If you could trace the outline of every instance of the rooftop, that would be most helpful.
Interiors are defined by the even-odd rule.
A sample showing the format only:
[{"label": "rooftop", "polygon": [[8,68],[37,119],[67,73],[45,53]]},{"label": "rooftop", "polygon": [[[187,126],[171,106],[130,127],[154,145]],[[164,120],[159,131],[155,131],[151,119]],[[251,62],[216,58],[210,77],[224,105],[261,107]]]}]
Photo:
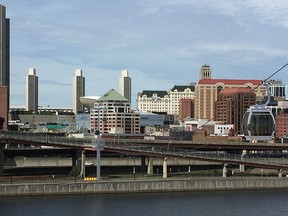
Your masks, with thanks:
[{"label": "rooftop", "polygon": [[199,80],[198,84],[212,84],[223,83],[225,85],[244,85],[250,83],[253,85],[258,85],[262,83],[262,80],[248,80],[232,79],[201,79],[203,80]]}]

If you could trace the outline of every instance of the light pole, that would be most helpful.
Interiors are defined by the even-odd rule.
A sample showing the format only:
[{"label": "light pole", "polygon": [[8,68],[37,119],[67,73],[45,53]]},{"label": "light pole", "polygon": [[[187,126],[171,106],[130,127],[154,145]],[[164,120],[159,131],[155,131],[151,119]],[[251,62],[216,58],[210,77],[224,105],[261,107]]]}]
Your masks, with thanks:
[{"label": "light pole", "polygon": [[[106,106],[98,104],[95,104],[93,109],[97,111],[98,120],[97,118],[97,128],[95,132],[96,137],[97,135],[97,140],[96,144],[95,141],[92,146],[96,148],[97,156],[97,174],[96,178],[97,180],[101,180],[100,168],[100,164],[101,150],[103,150],[104,146],[103,143],[101,146],[100,129],[100,111],[102,110],[103,112],[107,110]],[[104,122],[104,117],[103,120]]]}]

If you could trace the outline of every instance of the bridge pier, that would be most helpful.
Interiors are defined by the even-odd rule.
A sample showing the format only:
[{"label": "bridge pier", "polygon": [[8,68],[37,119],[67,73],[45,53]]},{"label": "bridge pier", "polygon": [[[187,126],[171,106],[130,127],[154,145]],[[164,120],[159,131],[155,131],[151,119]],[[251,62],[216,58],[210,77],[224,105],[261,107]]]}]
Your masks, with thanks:
[{"label": "bridge pier", "polygon": [[150,157],[148,159],[148,166],[147,171],[147,175],[153,175],[153,159],[154,158]]},{"label": "bridge pier", "polygon": [[[241,164],[239,166],[239,171],[241,172],[245,172],[245,165]],[[241,160],[243,161],[247,153],[247,151],[245,150],[243,150],[241,156]]]},{"label": "bridge pier", "polygon": [[227,177],[228,175],[228,167],[227,169],[228,164],[226,162],[223,166],[223,177]]},{"label": "bridge pier", "polygon": [[163,160],[163,178],[167,178],[167,158],[166,156]]},{"label": "bridge pier", "polygon": [[278,170],[278,177],[283,177],[283,169],[279,169],[281,170]]},{"label": "bridge pier", "polygon": [[76,177],[77,176],[79,176],[81,172],[81,158],[82,156],[81,151],[83,150],[77,150],[79,149],[75,150],[75,152],[72,156],[72,167],[71,174]]},{"label": "bridge pier", "polygon": [[85,173],[85,165],[86,159],[85,150],[82,150],[81,153],[81,169],[80,174],[82,178],[83,179],[84,179],[86,174]]},{"label": "bridge pier", "polygon": [[146,166],[145,159],[146,161],[146,156],[141,156],[141,172],[144,173],[146,172]]}]

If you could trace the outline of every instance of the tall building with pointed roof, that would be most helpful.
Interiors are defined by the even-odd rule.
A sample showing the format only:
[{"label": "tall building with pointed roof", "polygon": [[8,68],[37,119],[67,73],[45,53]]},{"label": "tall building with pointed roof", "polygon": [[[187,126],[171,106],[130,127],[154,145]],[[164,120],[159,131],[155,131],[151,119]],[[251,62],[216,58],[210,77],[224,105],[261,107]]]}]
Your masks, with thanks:
[{"label": "tall building with pointed roof", "polygon": [[3,129],[7,129],[8,125],[8,117],[10,98],[10,21],[6,16],[6,8],[2,5],[0,5],[0,117],[2,117],[4,121],[3,125]]},{"label": "tall building with pointed roof", "polygon": [[[140,114],[132,111],[128,99],[123,96],[119,93],[113,89],[112,89],[106,93],[101,97],[97,101],[93,110],[92,108],[90,113],[91,121],[91,129],[93,133],[97,130],[98,120],[100,121],[100,133],[105,134],[109,133],[116,134],[140,134]],[[98,106],[102,107],[101,111],[99,108],[99,117],[98,114]]]}]

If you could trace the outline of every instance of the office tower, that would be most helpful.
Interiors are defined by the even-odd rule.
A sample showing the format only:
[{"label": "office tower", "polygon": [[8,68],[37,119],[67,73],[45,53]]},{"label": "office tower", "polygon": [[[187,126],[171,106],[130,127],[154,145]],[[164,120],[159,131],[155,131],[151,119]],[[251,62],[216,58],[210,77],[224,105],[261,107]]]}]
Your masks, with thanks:
[{"label": "office tower", "polygon": [[282,100],[280,99],[285,100],[286,98],[286,93],[287,85],[282,83],[282,81],[280,80],[270,80],[268,81],[269,85],[269,91],[270,91],[272,96],[273,96],[275,100]]},{"label": "office tower", "polygon": [[258,102],[263,100],[266,90],[264,85],[258,86],[263,81],[259,80],[247,80],[225,79],[201,79],[196,86],[195,115],[196,118],[201,119],[214,119],[215,101],[219,100],[218,99],[218,95],[222,89],[227,88],[237,88],[241,87],[254,89],[253,91],[256,95],[256,101]]},{"label": "office tower", "polygon": [[73,112],[76,114],[80,112],[84,112],[84,106],[80,101],[80,97],[86,96],[85,95],[85,79],[82,74],[82,70],[81,69],[77,69],[75,72],[75,75],[73,79]]},{"label": "office tower", "polygon": [[38,111],[38,78],[36,75],[36,69],[32,68],[29,68],[29,70],[28,74],[26,78],[26,110],[28,111],[32,111],[35,113],[39,112]]},{"label": "office tower", "polygon": [[252,90],[251,88],[240,87],[232,88],[234,87],[230,88],[225,88],[220,91],[217,101],[215,103],[215,111],[214,109],[215,114],[214,115],[215,121],[219,121],[223,123],[225,125],[233,124],[234,131],[237,135],[242,133],[241,129],[241,125],[243,117],[245,113],[251,106],[256,104],[256,95]]},{"label": "office tower", "polygon": [[128,70],[122,70],[121,73],[121,77],[119,79],[119,91],[121,95],[125,97],[128,101],[130,104],[131,102],[131,79],[128,74]]},{"label": "office tower", "polygon": [[212,71],[210,66],[205,64],[206,65],[202,65],[200,69],[200,76],[199,80],[204,79],[211,79],[212,75]]},{"label": "office tower", "polygon": [[4,6],[0,5],[0,115],[4,120],[3,129],[7,129],[8,125],[8,120],[10,89],[10,20],[6,18],[6,9]]}]

